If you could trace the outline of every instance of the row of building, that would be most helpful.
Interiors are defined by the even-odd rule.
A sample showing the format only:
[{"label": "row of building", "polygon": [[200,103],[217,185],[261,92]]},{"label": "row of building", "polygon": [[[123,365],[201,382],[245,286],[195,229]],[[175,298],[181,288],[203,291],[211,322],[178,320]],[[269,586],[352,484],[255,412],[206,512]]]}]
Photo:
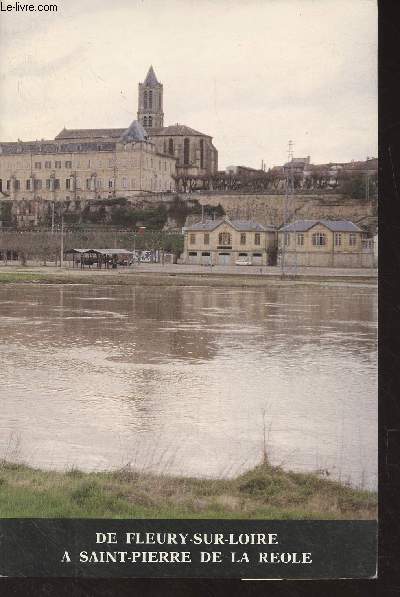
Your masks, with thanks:
[{"label": "row of building", "polygon": [[187,264],[214,265],[280,265],[284,267],[305,267],[309,266],[324,267],[375,267],[377,256],[377,241],[366,237],[365,233],[355,224],[347,220],[299,220],[286,225],[278,229],[272,226],[264,226],[259,223],[234,220],[224,218],[213,221],[203,221],[184,228],[184,251],[181,261]]},{"label": "row of building", "polygon": [[21,201],[75,201],[123,197],[127,198],[144,193],[163,193],[175,190],[177,177],[213,174],[218,168],[218,153],[212,142],[212,137],[184,125],[178,124],[164,127],[163,98],[163,86],[157,79],[151,66],[144,82],[139,84],[137,118],[126,128],[84,129],[64,129],[52,140],[21,141],[0,143],[0,198]]}]

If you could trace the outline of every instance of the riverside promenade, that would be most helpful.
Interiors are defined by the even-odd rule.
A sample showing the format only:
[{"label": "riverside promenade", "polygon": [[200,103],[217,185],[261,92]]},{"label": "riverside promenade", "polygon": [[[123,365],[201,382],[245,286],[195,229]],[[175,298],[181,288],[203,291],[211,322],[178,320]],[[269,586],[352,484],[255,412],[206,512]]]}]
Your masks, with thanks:
[{"label": "riverside promenade", "polygon": [[116,269],[100,270],[96,267],[74,268],[67,262],[62,268],[51,265],[29,264],[25,266],[15,265],[0,265],[0,282],[82,283],[97,284],[123,284],[168,285],[175,283],[181,285],[236,285],[256,286],[285,281],[303,282],[318,282],[377,283],[377,270],[368,268],[322,268],[317,267],[289,268],[283,273],[280,267],[256,266],[211,266],[168,264],[150,264],[142,263],[127,267],[121,266]]}]

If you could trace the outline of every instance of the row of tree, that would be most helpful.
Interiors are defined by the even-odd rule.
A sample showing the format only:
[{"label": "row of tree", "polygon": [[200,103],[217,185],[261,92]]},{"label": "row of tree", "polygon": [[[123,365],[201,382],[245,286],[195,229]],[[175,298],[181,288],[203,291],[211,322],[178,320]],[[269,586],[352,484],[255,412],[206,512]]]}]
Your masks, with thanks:
[{"label": "row of tree", "polygon": [[56,262],[60,260],[61,248],[61,239],[63,239],[64,251],[75,248],[123,248],[129,250],[157,251],[172,252],[179,255],[183,250],[183,236],[179,234],[173,234],[157,230],[147,230],[142,234],[131,231],[120,231],[109,228],[95,229],[63,231],[61,237],[61,230],[55,230],[52,234],[50,230],[27,231],[3,231],[0,235],[0,254],[2,259],[6,261],[11,252],[16,253],[21,263],[25,264],[30,260],[41,261],[44,265],[48,262]]}]

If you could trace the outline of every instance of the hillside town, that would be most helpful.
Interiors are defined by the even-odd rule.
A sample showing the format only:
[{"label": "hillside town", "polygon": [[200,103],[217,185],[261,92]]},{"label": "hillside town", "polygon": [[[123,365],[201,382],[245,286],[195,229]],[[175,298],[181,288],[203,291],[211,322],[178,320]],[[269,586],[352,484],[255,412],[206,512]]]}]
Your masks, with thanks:
[{"label": "hillside town", "polygon": [[[143,247],[123,246],[140,260],[140,249],[147,249],[156,261],[162,249],[172,262],[189,265],[231,265],[355,267],[374,268],[377,262],[378,160],[369,156],[364,161],[313,163],[311,157],[294,157],[292,141],[289,145],[289,160],[284,164],[267,166],[263,159],[259,169],[242,164],[218,170],[218,153],[211,136],[179,123],[164,126],[163,87],[151,65],[144,80],[138,84],[137,118],[125,128],[83,129],[63,129],[51,140],[0,142],[0,259],[4,262],[47,257],[34,243],[20,240],[35,231],[50,232],[47,261],[55,260],[54,251],[59,252],[58,242],[51,242],[55,231],[62,229],[66,236],[65,251],[76,248],[74,235],[85,230],[115,230],[118,238],[120,231],[142,232],[149,242]],[[164,237],[159,247],[150,242],[156,231]]]}]

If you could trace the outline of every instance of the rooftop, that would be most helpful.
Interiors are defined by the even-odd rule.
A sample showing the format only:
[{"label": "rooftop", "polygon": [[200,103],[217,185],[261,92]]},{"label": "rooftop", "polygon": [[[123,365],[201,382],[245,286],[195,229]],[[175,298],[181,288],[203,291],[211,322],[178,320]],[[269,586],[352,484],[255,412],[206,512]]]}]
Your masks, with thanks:
[{"label": "rooftop", "polygon": [[145,79],[144,84],[151,87],[159,85],[159,83],[156,76],[152,64],[149,69]]},{"label": "rooftop", "polygon": [[191,128],[187,126],[176,123],[177,124],[164,127],[159,129],[151,130],[151,136],[169,135],[172,136],[205,136],[210,137],[210,135],[205,134]]},{"label": "rooftop", "polygon": [[275,227],[269,225],[265,226],[255,222],[249,221],[235,220],[231,220],[227,218],[221,218],[216,220],[207,220],[203,222],[198,222],[191,225],[186,226],[184,230],[193,231],[211,231],[215,229],[222,224],[226,223],[231,226],[238,231],[275,231]]},{"label": "rooftop", "polygon": [[321,224],[330,230],[334,232],[359,232],[362,230],[352,222],[347,220],[328,220],[322,219],[320,220],[299,220],[289,224],[280,228],[280,231],[289,232],[305,232],[309,230],[318,224]]}]

